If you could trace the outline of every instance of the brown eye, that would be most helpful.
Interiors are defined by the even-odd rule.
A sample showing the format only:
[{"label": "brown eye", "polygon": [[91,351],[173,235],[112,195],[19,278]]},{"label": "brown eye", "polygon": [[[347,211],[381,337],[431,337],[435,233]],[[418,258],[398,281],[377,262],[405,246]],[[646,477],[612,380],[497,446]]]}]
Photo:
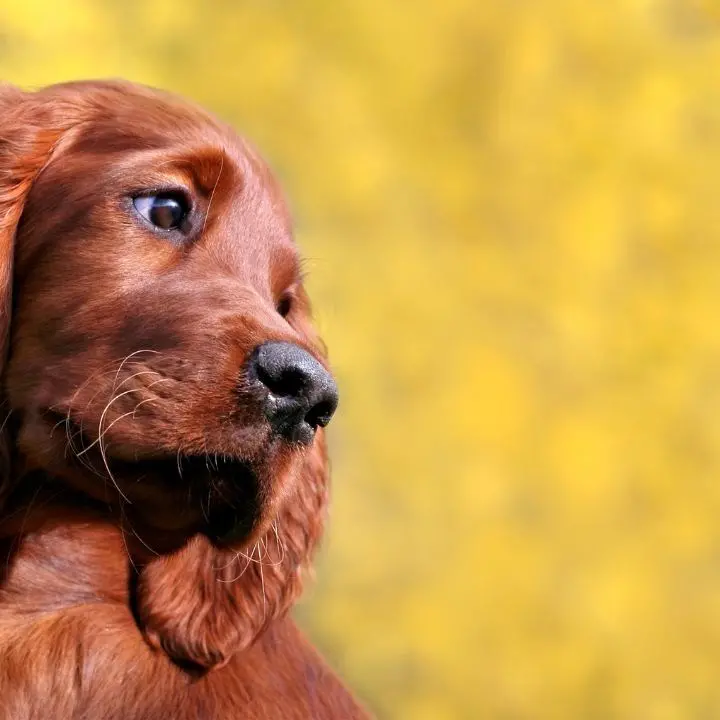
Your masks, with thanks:
[{"label": "brown eye", "polygon": [[134,207],[140,216],[158,229],[171,230],[180,228],[190,211],[189,203],[185,195],[179,192],[169,192],[155,195],[139,196],[133,199]]},{"label": "brown eye", "polygon": [[292,298],[289,293],[285,293],[280,299],[277,305],[277,312],[284,318],[288,316],[292,308]]}]

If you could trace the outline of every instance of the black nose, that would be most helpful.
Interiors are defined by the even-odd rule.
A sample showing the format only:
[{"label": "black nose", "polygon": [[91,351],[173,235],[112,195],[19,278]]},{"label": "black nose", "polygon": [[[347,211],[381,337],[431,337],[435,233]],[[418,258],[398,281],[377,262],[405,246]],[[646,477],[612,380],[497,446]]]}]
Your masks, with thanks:
[{"label": "black nose", "polygon": [[251,358],[249,372],[269,391],[265,403],[265,415],[276,433],[290,440],[307,444],[311,442],[317,427],[327,425],[336,409],[338,401],[337,387],[330,373],[309,353],[298,346],[287,342],[268,342],[258,347]]}]

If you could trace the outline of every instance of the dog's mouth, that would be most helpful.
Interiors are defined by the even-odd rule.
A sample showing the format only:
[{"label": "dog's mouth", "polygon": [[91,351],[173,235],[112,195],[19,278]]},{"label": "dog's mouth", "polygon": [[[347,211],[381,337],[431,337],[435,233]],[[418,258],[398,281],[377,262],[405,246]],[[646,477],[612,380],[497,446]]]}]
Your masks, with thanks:
[{"label": "dog's mouth", "polygon": [[262,490],[258,475],[249,462],[229,455],[213,454],[191,454],[138,462],[136,472],[161,479],[163,483],[180,483],[187,494],[188,506],[197,508],[199,504],[201,520],[198,531],[203,533],[215,543],[223,546],[237,543],[250,536],[260,519],[262,508]]},{"label": "dog's mouth", "polygon": [[111,444],[101,449],[98,442],[87,436],[79,425],[70,421],[76,451],[73,464],[77,470],[92,470],[95,475],[105,477],[107,487],[114,486],[124,500],[129,501],[125,512],[140,512],[147,524],[169,532],[202,533],[218,546],[236,545],[250,537],[261,520],[266,493],[258,471],[251,462],[232,454],[213,453],[185,454],[181,452],[159,456],[146,456],[129,459],[127,453],[116,454]]},{"label": "dog's mouth", "polygon": [[144,499],[134,504],[150,507],[157,497],[172,499],[172,504],[178,508],[176,518],[168,517],[167,512],[155,515],[144,511],[149,523],[178,525],[190,532],[201,532],[219,547],[235,545],[249,538],[261,519],[263,504],[262,486],[257,473],[247,461],[232,456],[209,454],[178,455],[171,457],[145,459],[134,462],[110,460],[113,475],[124,480],[122,486],[129,494],[141,484],[150,491],[152,497],[149,501]]}]

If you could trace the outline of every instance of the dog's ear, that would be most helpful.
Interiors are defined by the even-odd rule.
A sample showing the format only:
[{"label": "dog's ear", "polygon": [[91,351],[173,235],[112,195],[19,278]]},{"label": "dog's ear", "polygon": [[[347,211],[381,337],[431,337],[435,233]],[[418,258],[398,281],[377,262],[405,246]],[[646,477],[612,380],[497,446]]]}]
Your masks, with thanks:
[{"label": "dog's ear", "polygon": [[27,197],[34,181],[50,159],[57,144],[74,121],[73,113],[67,113],[67,104],[51,97],[45,98],[42,93],[26,93],[12,86],[0,84],[0,383],[0,493],[0,509],[12,485],[11,462],[12,450],[7,428],[10,409],[7,404],[3,378],[9,350],[11,328],[13,283],[13,263],[16,235]]}]

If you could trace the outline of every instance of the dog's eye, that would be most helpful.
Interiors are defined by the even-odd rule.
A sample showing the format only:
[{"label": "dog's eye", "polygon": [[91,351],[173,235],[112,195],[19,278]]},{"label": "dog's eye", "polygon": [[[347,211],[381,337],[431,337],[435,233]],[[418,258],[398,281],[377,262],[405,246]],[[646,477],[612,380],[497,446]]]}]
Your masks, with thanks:
[{"label": "dog's eye", "polygon": [[190,209],[188,199],[182,192],[168,192],[159,194],[135,197],[133,203],[136,210],[144,219],[157,228],[164,230],[171,230],[179,228],[189,213]]},{"label": "dog's eye", "polygon": [[292,308],[292,297],[289,293],[285,293],[280,299],[278,303],[276,308],[278,313],[284,318],[288,316]]}]

